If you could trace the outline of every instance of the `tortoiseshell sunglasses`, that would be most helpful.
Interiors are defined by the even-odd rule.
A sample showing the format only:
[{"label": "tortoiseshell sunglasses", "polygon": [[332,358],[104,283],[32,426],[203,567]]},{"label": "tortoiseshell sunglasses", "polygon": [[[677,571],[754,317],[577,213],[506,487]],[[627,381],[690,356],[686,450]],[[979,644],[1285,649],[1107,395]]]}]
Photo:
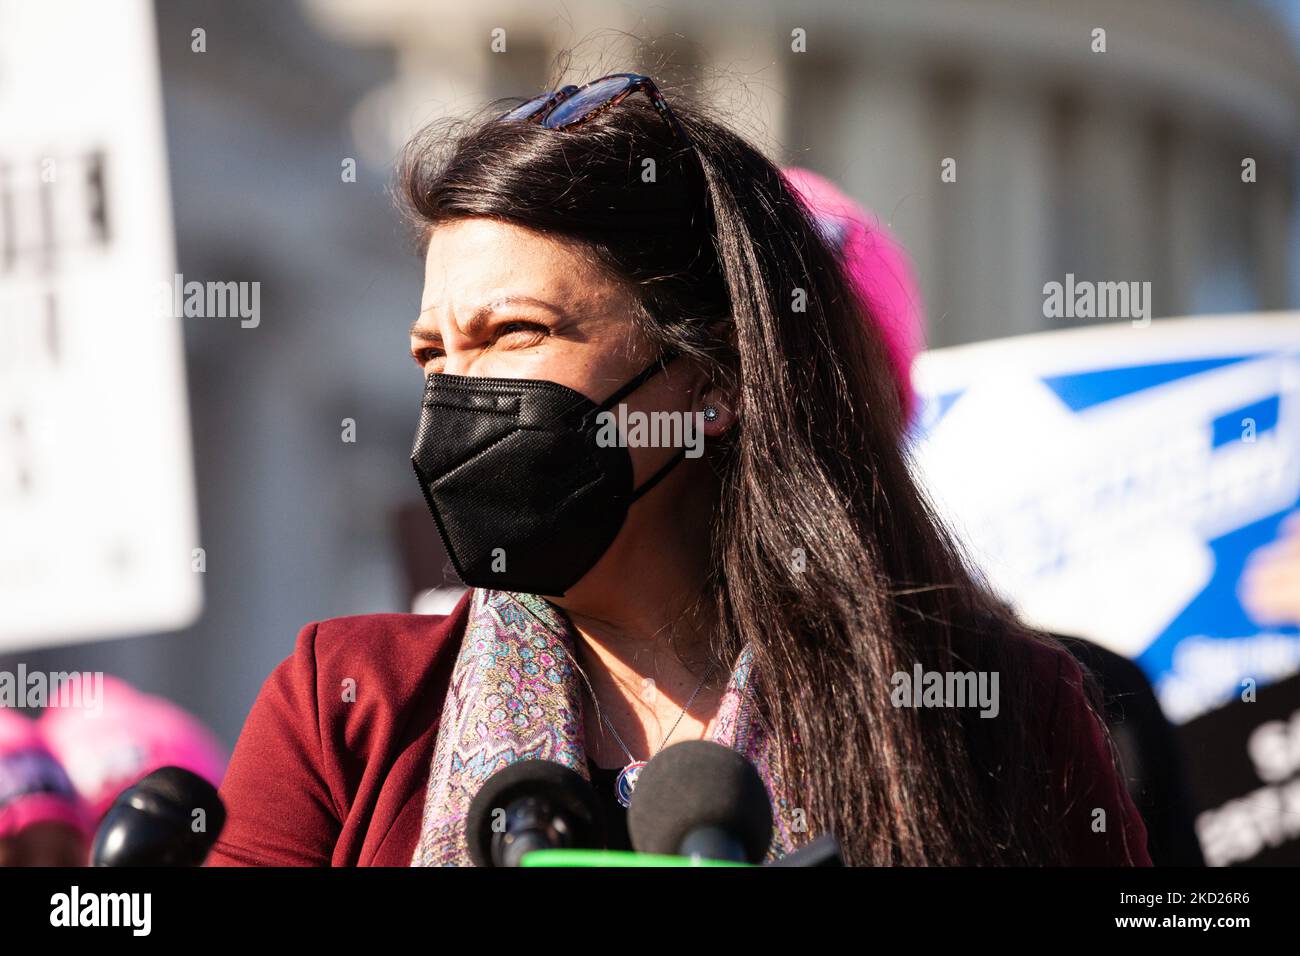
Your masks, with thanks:
[{"label": "tortoiseshell sunglasses", "polygon": [[644,92],[655,108],[668,124],[674,136],[687,143],[689,139],[652,79],[645,75],[629,73],[609,74],[580,86],[568,85],[557,91],[540,95],[523,103],[499,117],[500,121],[515,121],[536,122],[548,129],[559,129],[580,124],[608,109],[616,106],[635,93]]}]

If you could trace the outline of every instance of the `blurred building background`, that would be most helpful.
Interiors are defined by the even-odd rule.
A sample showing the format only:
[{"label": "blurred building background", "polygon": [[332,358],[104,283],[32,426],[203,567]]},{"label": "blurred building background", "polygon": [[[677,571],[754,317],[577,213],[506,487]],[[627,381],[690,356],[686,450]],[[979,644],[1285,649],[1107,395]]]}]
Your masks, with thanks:
[{"label": "blurred building background", "polygon": [[[1050,280],[1151,281],[1154,316],[1292,308],[1300,304],[1296,241],[1300,82],[1297,4],[1254,0],[870,0],[765,4],[702,0],[634,4],[424,0],[308,0],[293,2],[168,0],[155,5],[179,271],[189,278],[261,282],[262,321],[255,329],[211,319],[184,319],[200,528],[207,559],[204,613],[185,631],[3,656],[0,666],[108,671],[185,704],[232,744],[258,689],[305,622],[345,614],[406,610],[410,599],[395,531],[396,513],[420,497],[407,461],[422,383],[406,352],[406,328],[418,309],[422,267],[387,195],[392,162],[404,139],[423,123],[499,96],[532,94],[552,78],[556,54],[572,48],[571,79],[635,69],[691,86],[780,161],[825,173],[876,212],[912,251],[926,301],[932,346],[1045,329],[1042,288]],[[940,181],[941,162],[956,159],[956,183]],[[492,29],[505,29],[506,52],[491,52]],[[806,52],[792,53],[792,30],[806,30]],[[356,442],[340,441],[342,420],[356,422]],[[191,50],[194,29],[206,30],[206,53]],[[1256,161],[1257,181],[1241,181],[1246,158]],[[339,174],[348,158],[358,162],[355,183]],[[1105,29],[1106,52],[1093,52],[1095,28]]]}]

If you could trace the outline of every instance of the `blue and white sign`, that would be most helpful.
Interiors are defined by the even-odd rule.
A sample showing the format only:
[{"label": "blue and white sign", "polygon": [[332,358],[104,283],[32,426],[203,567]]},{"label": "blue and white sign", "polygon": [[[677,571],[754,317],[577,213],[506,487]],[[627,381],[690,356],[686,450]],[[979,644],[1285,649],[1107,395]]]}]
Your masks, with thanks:
[{"label": "blue and white sign", "polygon": [[1182,723],[1241,694],[1244,679],[1267,685],[1300,669],[1300,519],[1284,520],[1300,508],[1300,313],[1155,321],[1143,327],[1125,323],[1038,334],[929,352],[919,358],[914,377],[924,400],[912,444],[913,464],[939,510],[991,586],[1035,626],[1092,640],[1137,660],[1150,676],[1169,719]]}]

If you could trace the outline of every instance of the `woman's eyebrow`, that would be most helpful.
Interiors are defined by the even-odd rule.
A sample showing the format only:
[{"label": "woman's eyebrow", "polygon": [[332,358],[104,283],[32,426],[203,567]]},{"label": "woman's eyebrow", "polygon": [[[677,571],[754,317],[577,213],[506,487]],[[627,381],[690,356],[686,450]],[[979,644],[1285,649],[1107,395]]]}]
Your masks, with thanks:
[{"label": "woman's eyebrow", "polygon": [[[475,309],[464,325],[463,334],[472,337],[480,331],[483,324],[494,311],[508,305],[530,305],[547,311],[562,319],[566,314],[565,310],[556,304],[528,295],[513,294],[495,298]],[[409,335],[423,341],[441,342],[442,338],[441,333],[435,330],[421,327],[422,317],[434,307],[431,305],[421,310],[420,317],[410,326]]]},{"label": "woman's eyebrow", "polygon": [[418,317],[412,324],[409,330],[409,337],[423,341],[440,343],[442,338],[441,334],[435,329],[426,328],[421,325],[422,319]]},{"label": "woman's eyebrow", "polygon": [[[424,319],[420,318],[412,322],[409,331],[410,338],[419,338],[421,342],[442,342],[442,333],[436,329],[430,328],[420,324]],[[421,316],[425,314],[421,312]]]}]

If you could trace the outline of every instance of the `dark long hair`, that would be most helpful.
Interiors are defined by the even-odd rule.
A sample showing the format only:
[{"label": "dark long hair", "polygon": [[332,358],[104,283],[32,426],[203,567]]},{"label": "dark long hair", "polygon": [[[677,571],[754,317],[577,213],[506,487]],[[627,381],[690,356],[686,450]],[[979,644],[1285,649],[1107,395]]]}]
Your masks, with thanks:
[{"label": "dark long hair", "polygon": [[[664,90],[691,142],[678,141],[640,94],[576,128],[553,132],[531,124],[494,122],[500,103],[485,117],[427,128],[406,147],[400,174],[401,199],[420,231],[463,217],[491,217],[578,241],[595,263],[639,293],[638,322],[654,341],[700,360],[732,395],[738,422],[712,450],[722,489],[712,533],[713,569],[703,600],[718,623],[717,658],[729,661],[748,638],[765,706],[811,832],[834,832],[851,864],[1061,863],[1060,836],[1050,817],[1046,747],[1034,724],[1036,692],[1031,691],[1024,644],[1047,639],[1025,632],[973,577],[911,478],[901,443],[901,412],[884,345],[837,257],[777,169],[752,146],[672,90]],[[997,719],[980,719],[972,707],[898,708],[891,703],[892,676],[919,663],[925,671],[998,672],[1002,709]]]}]

